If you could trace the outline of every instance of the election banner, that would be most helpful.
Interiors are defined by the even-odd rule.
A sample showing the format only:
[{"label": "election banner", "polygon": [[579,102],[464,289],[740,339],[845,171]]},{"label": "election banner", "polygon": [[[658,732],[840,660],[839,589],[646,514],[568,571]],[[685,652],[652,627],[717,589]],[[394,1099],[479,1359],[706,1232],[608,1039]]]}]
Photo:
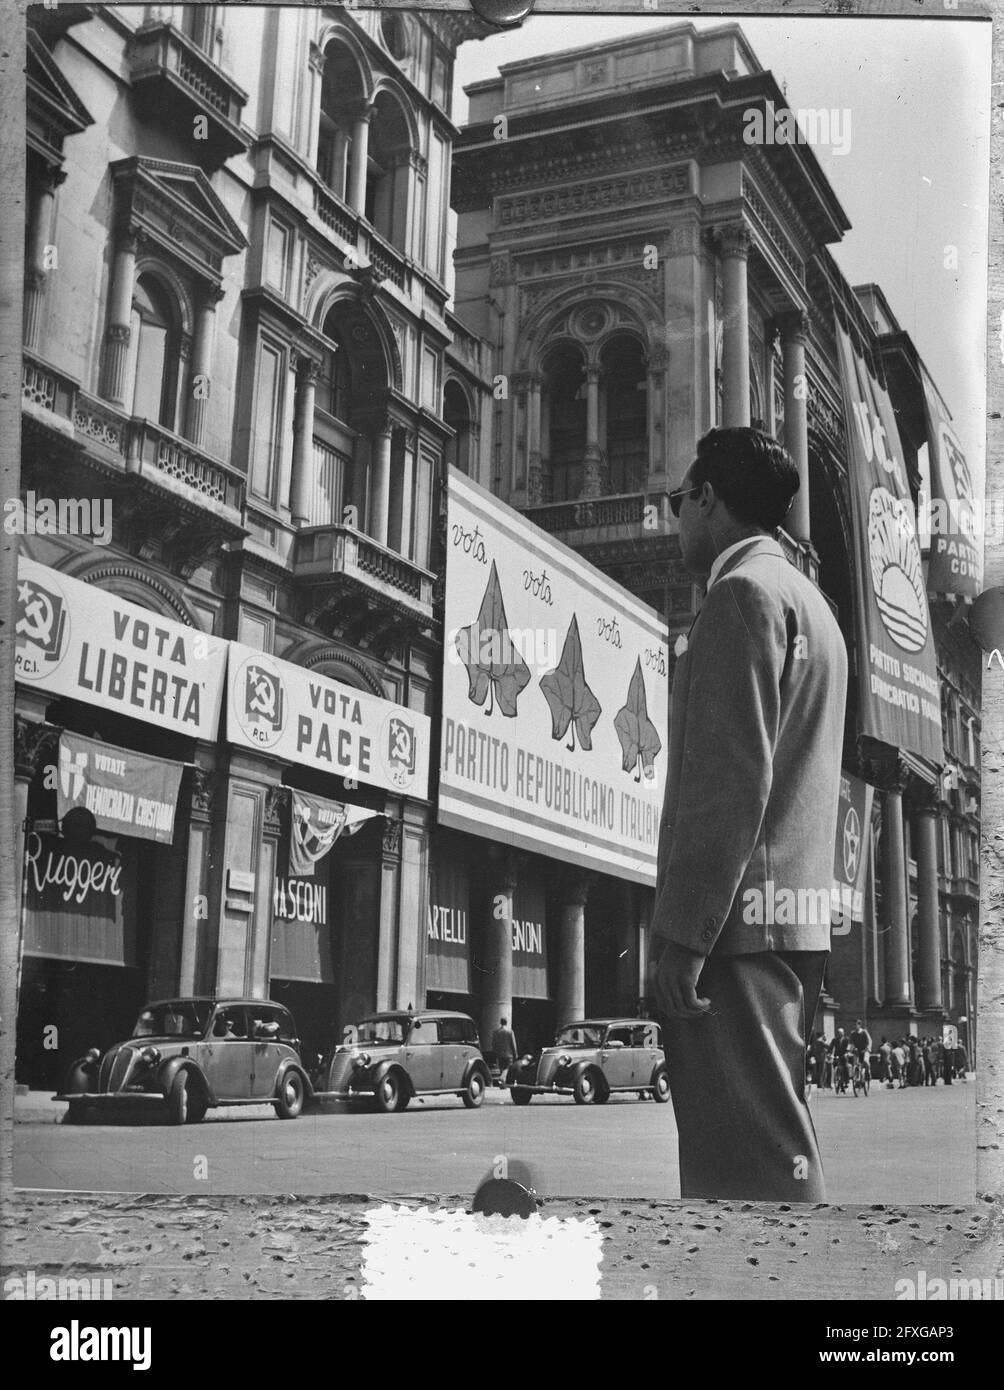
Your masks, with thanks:
[{"label": "election banner", "polygon": [[57,813],[60,820],[74,807],[84,807],[94,815],[98,830],[169,844],[173,841],[175,811],[183,768],[182,764],[122,749],[106,743],[63,731],[60,736],[58,758]]},{"label": "election banner", "polygon": [[858,777],[842,771],[841,776],[834,854],[834,880],[832,892],[833,916],[839,919],[839,925],[834,928],[836,934],[849,931],[851,922],[861,923],[864,919],[864,892],[871,827],[873,788]]},{"label": "election banner", "polygon": [[313,866],[328,853],[340,836],[354,834],[364,823],[381,813],[364,808],[341,803],[293,790],[292,799],[289,865],[293,876],[309,876],[313,871]]},{"label": "election banner", "polygon": [[470,882],[467,864],[439,851],[433,854],[428,908],[426,982],[427,990],[466,994],[471,993],[470,940]]},{"label": "election banner", "polygon": [[852,521],[856,563],[856,603],[860,643],[860,732],[875,739],[912,752],[939,765],[944,761],[939,686],[933,635],[912,504],[894,413],[887,391],[875,380],[838,321],[835,325],[845,411]]},{"label": "election banner", "polygon": [[441,824],[644,884],[655,885],[659,823],[665,780],[668,731],[668,633],[653,610],[452,467],[449,476],[442,729],[438,816]]},{"label": "election banner", "polygon": [[195,738],[213,740],[217,737],[226,659],[225,642],[32,561],[22,556],[17,563],[19,575],[15,619],[15,675],[20,684],[94,705]]},{"label": "election banner", "polygon": [[922,368],[927,424],[930,495],[920,512],[921,541],[929,544],[928,590],[932,593],[948,593],[974,597],[982,591],[984,516],[985,508],[975,500],[971,474],[954,426],[941,398],[926,370]]},{"label": "election banner", "polygon": [[403,791],[420,798],[427,798],[431,723],[428,716],[237,643],[229,643],[227,737],[231,743],[271,753],[280,758],[393,791]]}]

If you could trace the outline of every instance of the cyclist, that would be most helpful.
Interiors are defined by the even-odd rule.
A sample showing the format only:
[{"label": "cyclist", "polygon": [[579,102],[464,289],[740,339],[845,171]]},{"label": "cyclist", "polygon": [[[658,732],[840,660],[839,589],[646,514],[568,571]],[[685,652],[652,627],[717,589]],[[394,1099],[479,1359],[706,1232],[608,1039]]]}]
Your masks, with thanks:
[{"label": "cyclist", "polygon": [[871,1036],[861,1020],[857,1020],[854,1029],[850,1035],[850,1040],[857,1051],[863,1066],[871,1080],[870,1058],[872,1047],[872,1041]]}]

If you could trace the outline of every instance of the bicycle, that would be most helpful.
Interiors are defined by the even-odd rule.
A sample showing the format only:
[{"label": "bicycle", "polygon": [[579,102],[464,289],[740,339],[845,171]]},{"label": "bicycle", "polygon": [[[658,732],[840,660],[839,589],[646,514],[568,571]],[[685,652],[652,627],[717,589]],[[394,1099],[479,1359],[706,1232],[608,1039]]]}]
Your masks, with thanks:
[{"label": "bicycle", "polygon": [[867,1098],[871,1079],[870,1068],[866,1062],[856,1061],[853,1067],[851,1081],[854,1096],[857,1097],[860,1091]]}]

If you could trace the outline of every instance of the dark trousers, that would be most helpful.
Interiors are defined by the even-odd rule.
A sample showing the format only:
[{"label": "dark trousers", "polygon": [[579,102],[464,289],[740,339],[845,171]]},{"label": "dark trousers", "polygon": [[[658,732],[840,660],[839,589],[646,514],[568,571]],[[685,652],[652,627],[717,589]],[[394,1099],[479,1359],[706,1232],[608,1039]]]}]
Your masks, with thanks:
[{"label": "dark trousers", "polygon": [[692,1020],[664,1019],[666,1054],[678,1133],[682,1196],[792,1202],[825,1202],[823,1173],[814,1128],[805,1097],[805,1049],[822,983],[827,952],[765,952],[747,955],[711,955],[704,966],[696,992],[711,1000],[711,1014]]}]

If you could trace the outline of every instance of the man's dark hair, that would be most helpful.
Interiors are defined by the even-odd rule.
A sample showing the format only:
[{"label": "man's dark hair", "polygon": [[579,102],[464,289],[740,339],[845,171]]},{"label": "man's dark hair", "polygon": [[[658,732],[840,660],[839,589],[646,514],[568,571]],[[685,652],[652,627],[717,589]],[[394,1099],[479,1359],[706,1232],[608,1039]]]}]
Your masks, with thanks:
[{"label": "man's dark hair", "polygon": [[697,490],[708,481],[734,518],[743,523],[756,525],[768,532],[774,531],[784,519],[799,488],[798,469],[782,446],[762,431],[749,427],[713,428],[700,439],[690,475]]}]

